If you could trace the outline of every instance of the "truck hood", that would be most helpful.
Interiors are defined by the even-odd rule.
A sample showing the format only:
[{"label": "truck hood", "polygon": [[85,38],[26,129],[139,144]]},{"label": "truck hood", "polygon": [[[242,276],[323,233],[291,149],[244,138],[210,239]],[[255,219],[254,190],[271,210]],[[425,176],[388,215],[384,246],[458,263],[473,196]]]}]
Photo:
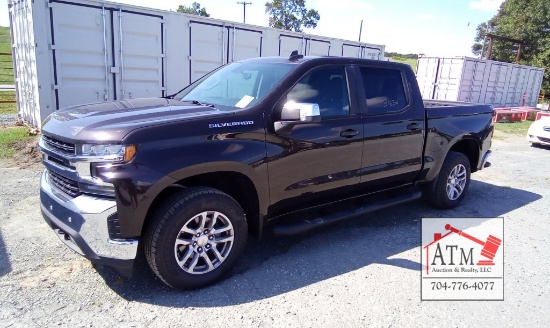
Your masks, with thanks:
[{"label": "truck hood", "polygon": [[191,104],[187,102],[182,102],[178,100],[161,98],[144,98],[136,99],[96,103],[80,105],[57,111],[53,113],[43,122],[42,130],[45,135],[54,134],[61,139],[86,141],[119,141],[132,130],[146,126],[213,115],[229,114],[209,106]]}]

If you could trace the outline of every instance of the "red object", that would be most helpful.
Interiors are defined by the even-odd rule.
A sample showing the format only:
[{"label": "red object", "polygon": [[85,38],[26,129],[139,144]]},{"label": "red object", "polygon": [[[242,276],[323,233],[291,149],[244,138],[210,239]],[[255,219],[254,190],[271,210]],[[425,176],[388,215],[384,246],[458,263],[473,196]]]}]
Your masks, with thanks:
[{"label": "red object", "polygon": [[493,116],[493,122],[506,122],[521,121],[522,119],[522,112],[518,111],[514,111],[510,109],[495,109],[496,115]]},{"label": "red object", "polygon": [[540,120],[543,117],[550,116],[550,112],[546,111],[548,112],[538,112],[536,118],[536,120]]},{"label": "red object", "polygon": [[520,113],[521,117],[520,119],[521,121],[525,121],[527,118],[527,111],[520,108],[513,108],[510,110]]},{"label": "red object", "polygon": [[[522,113],[521,114],[521,121],[529,120],[534,121],[536,120],[536,116],[539,111],[537,108],[528,106],[519,106],[515,107],[499,107],[495,108],[495,111],[493,117],[496,115],[496,112],[501,111],[509,110]],[[495,122],[495,119],[492,121]]]},{"label": "red object", "polygon": [[441,233],[434,233],[434,241],[437,241],[441,239],[442,237]]},{"label": "red object", "polygon": [[453,227],[446,223],[445,229],[451,231],[472,241],[484,246],[480,254],[490,260],[482,260],[478,261],[477,265],[494,265],[493,259],[502,241],[502,240],[491,235],[489,235],[486,242],[484,242],[464,232]]}]

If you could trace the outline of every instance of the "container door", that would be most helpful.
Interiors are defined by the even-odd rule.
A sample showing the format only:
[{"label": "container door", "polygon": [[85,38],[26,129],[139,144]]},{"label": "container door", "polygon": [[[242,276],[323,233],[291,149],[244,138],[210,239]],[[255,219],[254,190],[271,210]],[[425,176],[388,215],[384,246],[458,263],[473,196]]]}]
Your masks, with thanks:
[{"label": "container door", "polygon": [[378,60],[382,59],[381,50],[382,49],[377,48],[362,46],[361,47],[361,53],[360,58],[372,59],[373,60]]},{"label": "container door", "polygon": [[297,50],[299,54],[305,54],[305,40],[303,37],[287,35],[280,35],[279,40],[279,56],[288,57],[293,52],[291,51]]},{"label": "container door", "polygon": [[161,97],[165,95],[164,76],[164,60],[163,21],[161,16],[157,16],[119,11],[113,11],[114,18],[114,64],[110,71],[114,78],[116,94],[116,99],[128,99],[146,97]]},{"label": "container door", "polygon": [[504,96],[507,73],[510,65],[506,64],[492,63],[490,68],[489,73],[485,95],[484,103],[498,106],[504,104],[505,100]]},{"label": "container door", "polygon": [[359,45],[347,44],[344,43],[342,46],[342,56],[345,57],[360,57],[361,55],[361,48]]},{"label": "container door", "polygon": [[330,54],[330,50],[331,46],[330,41],[311,39],[307,39],[307,44],[306,46],[307,50],[306,54],[309,56],[329,56]]},{"label": "container door", "polygon": [[423,58],[419,58],[418,62],[417,71],[416,75],[421,94],[423,99],[433,99],[435,90],[435,84],[437,79],[437,75],[439,64],[439,58],[433,57],[425,57]]},{"label": "container door", "polygon": [[54,68],[55,92],[57,109],[79,104],[103,101],[112,99],[114,94],[113,84],[108,71],[113,60],[110,48],[112,37],[110,26],[111,18],[111,12],[102,8],[60,3],[50,3],[50,11],[52,34],[52,51]]},{"label": "container door", "polygon": [[262,53],[262,31],[259,31],[234,27],[228,27],[228,36],[231,40],[227,43],[231,45],[228,56],[230,62],[232,62],[255,57],[261,57]]},{"label": "container door", "polygon": [[190,32],[190,56],[189,60],[190,70],[190,82],[193,82],[213,70],[227,62],[227,36],[226,38],[227,29],[222,25],[218,25],[194,21],[191,21],[189,26]]},{"label": "container door", "polygon": [[527,77],[528,73],[528,68],[524,66],[513,66],[511,69],[511,75],[509,84],[507,89],[506,96],[506,106],[520,106],[522,103],[523,91],[526,86]]},{"label": "container door", "polygon": [[464,61],[460,58],[442,58],[440,62],[434,97],[433,99],[454,101],[458,100],[458,96]]},{"label": "container door", "polygon": [[527,85],[526,94],[526,100],[525,105],[533,107],[537,104],[540,91],[543,78],[544,71],[539,69],[531,69],[529,73],[528,81]]},{"label": "container door", "polygon": [[479,103],[482,99],[483,89],[484,84],[483,84],[487,66],[488,66],[487,62],[478,60],[465,60],[460,92],[459,98],[457,100],[475,103]]},{"label": "container door", "polygon": [[[22,2],[12,3],[10,10],[10,24],[12,40],[12,51],[15,83],[18,112],[24,120],[36,126],[40,126],[41,122],[39,100],[39,93],[36,65],[35,39],[34,36],[32,10],[32,3],[28,1],[20,1]],[[5,55],[4,60],[9,59]]]}]

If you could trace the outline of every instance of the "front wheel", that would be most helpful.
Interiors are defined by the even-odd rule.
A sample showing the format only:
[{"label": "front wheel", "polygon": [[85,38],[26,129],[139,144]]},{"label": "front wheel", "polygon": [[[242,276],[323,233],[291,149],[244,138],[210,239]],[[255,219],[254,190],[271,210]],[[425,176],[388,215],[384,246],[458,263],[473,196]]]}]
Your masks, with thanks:
[{"label": "front wheel", "polygon": [[166,202],[153,218],[146,233],[145,244],[145,255],[150,266],[157,276],[168,285],[180,289],[197,289],[210,284],[221,278],[228,272],[238,259],[244,250],[247,237],[247,224],[243,210],[237,202],[227,194],[212,188],[191,188],[174,196]]},{"label": "front wheel", "polygon": [[428,191],[427,198],[430,203],[436,207],[443,209],[448,209],[453,208],[459,205],[465,197],[470,181],[471,166],[469,160],[464,154],[456,152],[449,152],[441,169],[433,187]]}]

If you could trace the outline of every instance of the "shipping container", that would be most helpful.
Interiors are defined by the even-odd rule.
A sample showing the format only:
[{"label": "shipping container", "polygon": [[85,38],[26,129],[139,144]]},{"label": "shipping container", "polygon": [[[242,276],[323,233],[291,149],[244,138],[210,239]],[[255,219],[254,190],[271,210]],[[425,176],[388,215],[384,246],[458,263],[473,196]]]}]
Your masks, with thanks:
[{"label": "shipping container", "polygon": [[544,73],[544,69],[535,67],[475,58],[463,57],[444,58],[436,57],[419,57],[417,68],[417,78],[423,99],[459,101],[488,104],[496,106],[535,106],[538,100]]},{"label": "shipping container", "polygon": [[288,56],[294,49],[303,55],[322,56],[348,56],[380,60],[384,59],[384,46],[281,30],[168,11],[95,0],[10,0],[9,6],[14,72],[19,114],[24,121],[36,126],[55,110],[79,104],[109,100],[131,99],[141,97],[160,97],[174,93],[217,67],[234,61],[261,56]]}]

